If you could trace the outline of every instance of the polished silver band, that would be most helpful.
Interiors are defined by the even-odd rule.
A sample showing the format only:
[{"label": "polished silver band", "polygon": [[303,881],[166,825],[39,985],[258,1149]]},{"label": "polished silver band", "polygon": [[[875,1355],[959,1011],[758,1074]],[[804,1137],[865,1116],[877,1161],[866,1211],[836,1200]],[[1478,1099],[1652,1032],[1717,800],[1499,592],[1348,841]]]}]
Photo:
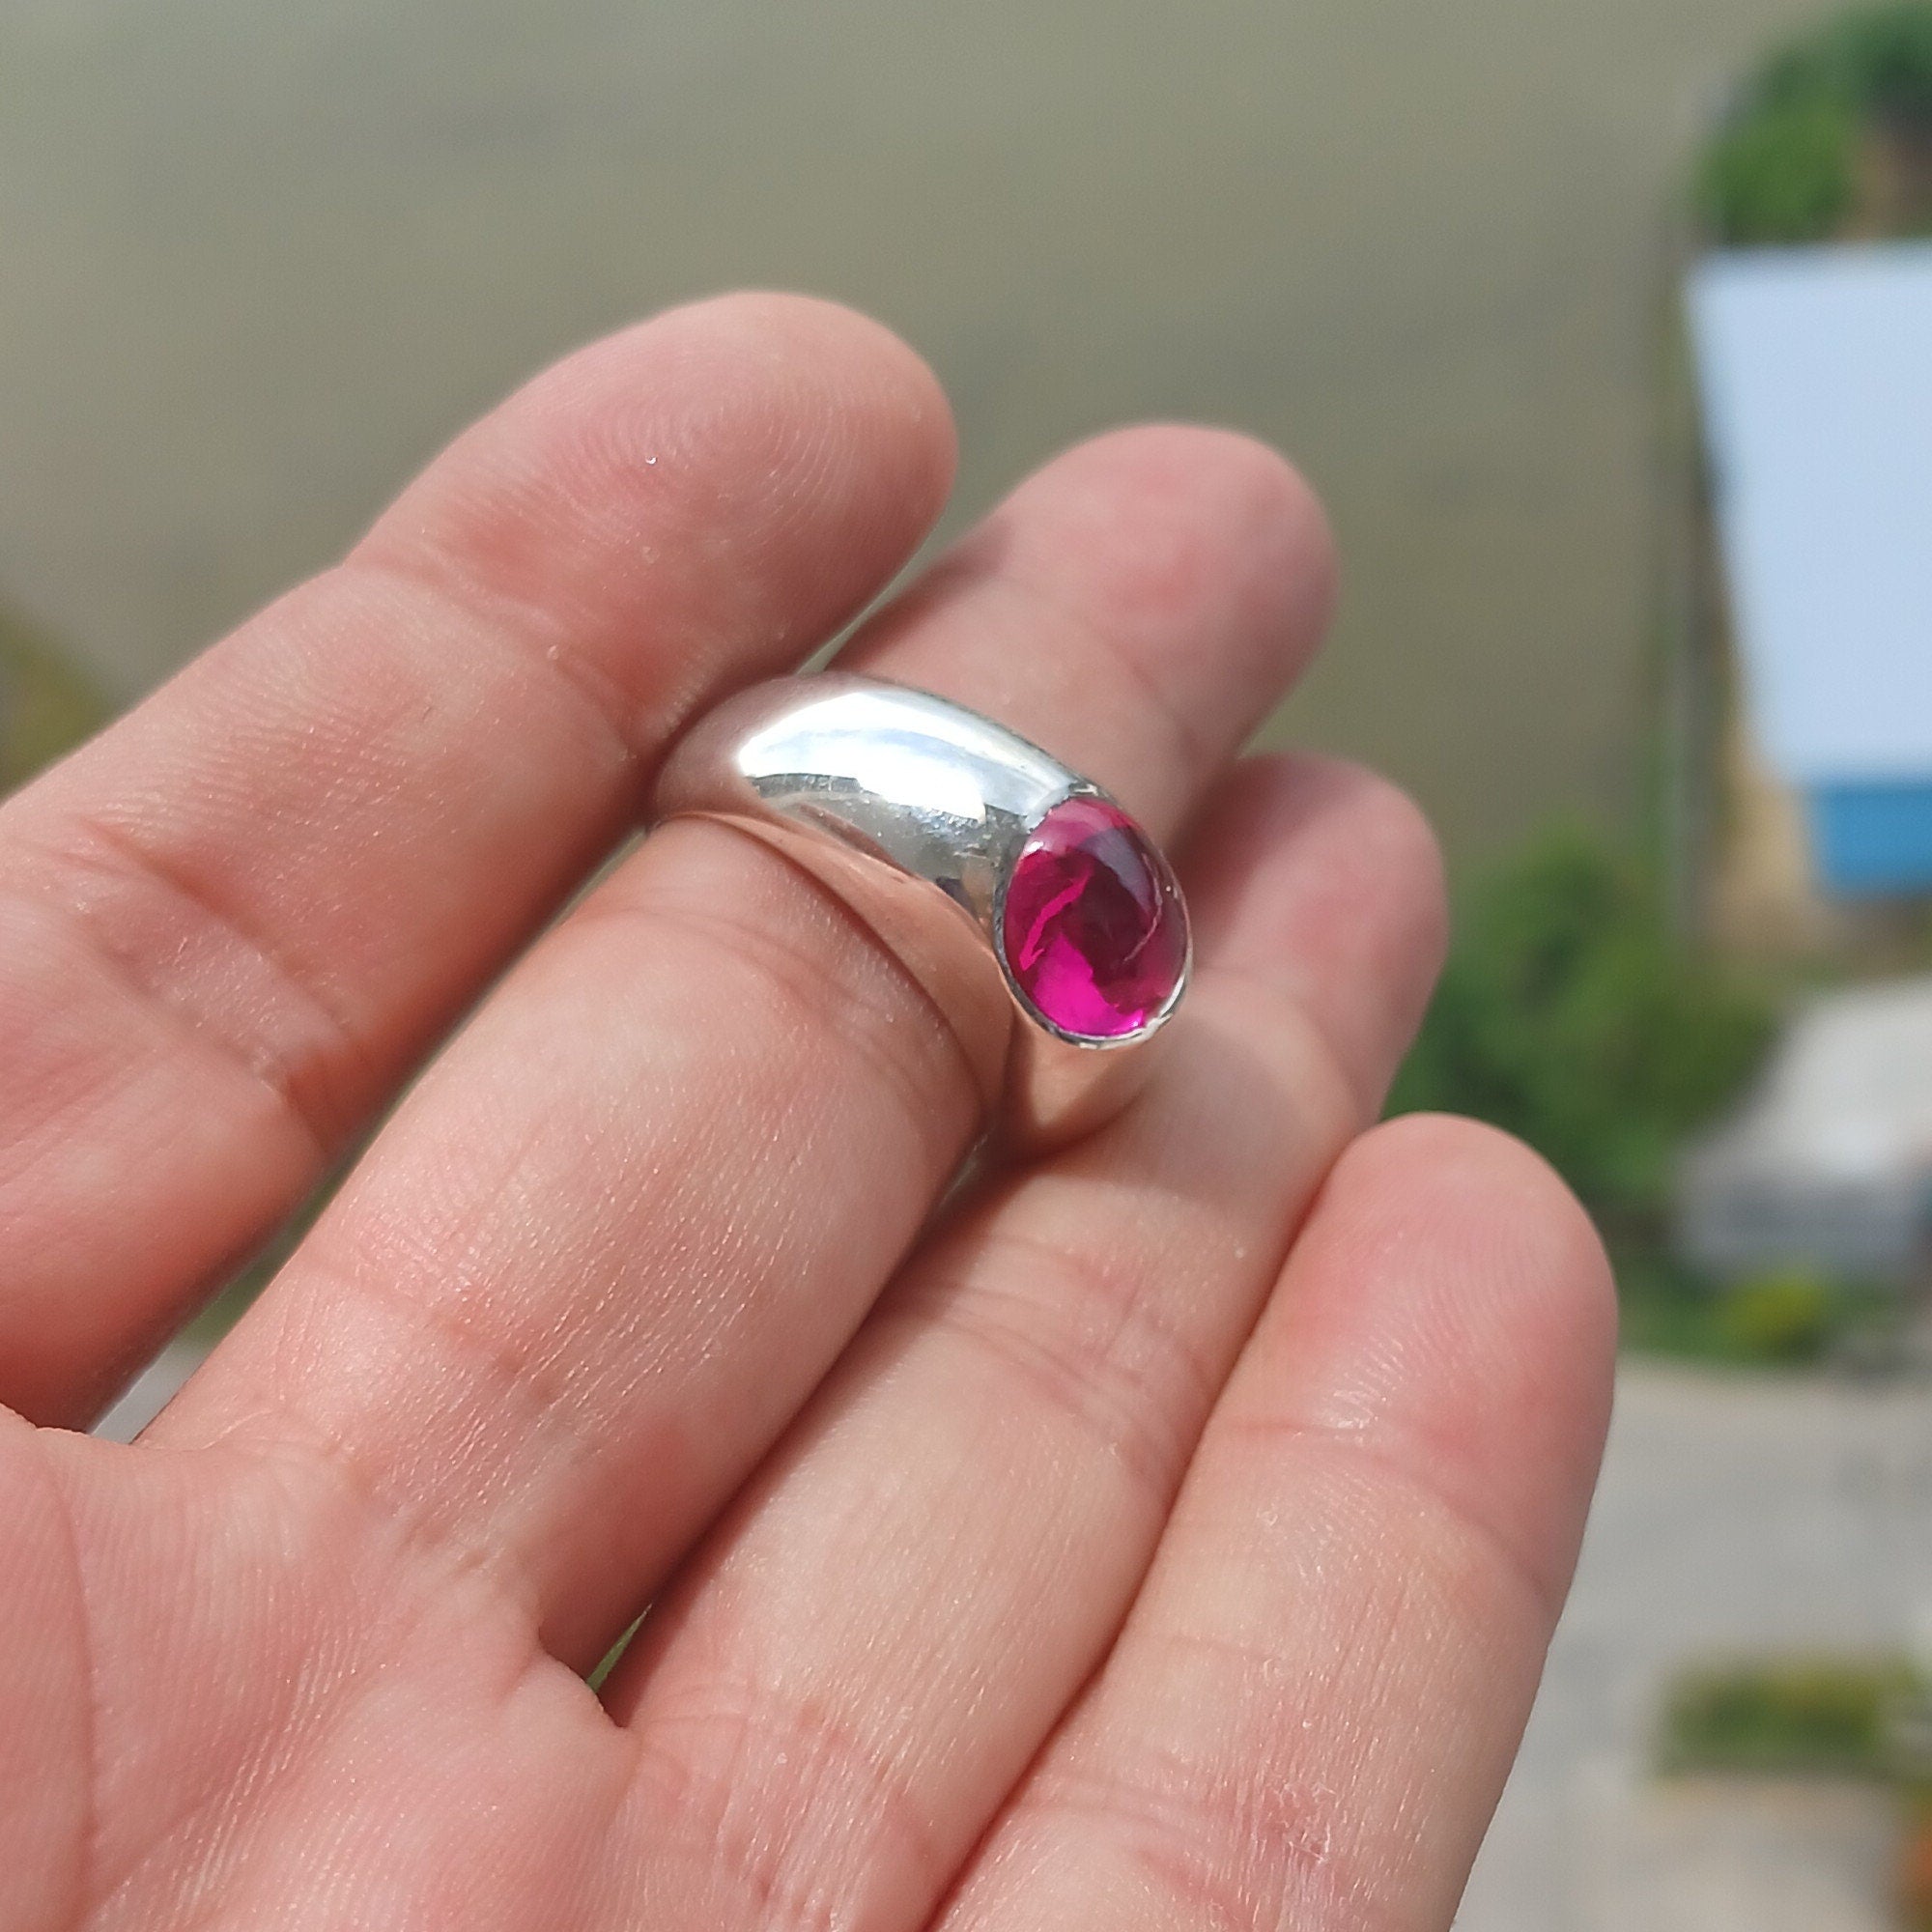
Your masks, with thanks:
[{"label": "polished silver band", "polygon": [[[1183,900],[1163,859],[1105,793],[1006,727],[929,693],[832,670],[765,682],[722,703],[680,742],[658,778],[652,815],[721,818],[772,844],[841,896],[909,968],[954,1028],[1007,1135],[1032,1147],[1088,1131],[1122,1104],[1147,1072],[1146,1048],[1183,998],[1192,959]],[[1027,913],[1008,900],[1017,873]]]}]

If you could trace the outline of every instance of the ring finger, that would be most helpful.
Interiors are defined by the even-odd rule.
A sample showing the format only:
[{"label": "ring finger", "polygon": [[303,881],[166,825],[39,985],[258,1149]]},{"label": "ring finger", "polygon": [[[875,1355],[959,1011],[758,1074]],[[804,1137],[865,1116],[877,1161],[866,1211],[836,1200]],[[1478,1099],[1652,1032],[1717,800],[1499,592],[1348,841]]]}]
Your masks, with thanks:
[{"label": "ring finger", "polygon": [[1106,1132],[975,1204],[922,1249],[740,1505],[697,1554],[614,1674],[606,1698],[643,1745],[639,1834],[657,1849],[647,1890],[665,1922],[721,1928],[834,1922],[877,1932],[919,1924],[1116,1630],[1151,1552],[1196,1438],[1312,1190],[1347,1136],[1370,1117],[1432,980],[1441,918],[1433,851],[1412,808],[1380,782],[1346,766],[1267,761],[1245,767],[1218,797],[1190,867],[1204,941],[1195,1003],[1143,1104]]}]

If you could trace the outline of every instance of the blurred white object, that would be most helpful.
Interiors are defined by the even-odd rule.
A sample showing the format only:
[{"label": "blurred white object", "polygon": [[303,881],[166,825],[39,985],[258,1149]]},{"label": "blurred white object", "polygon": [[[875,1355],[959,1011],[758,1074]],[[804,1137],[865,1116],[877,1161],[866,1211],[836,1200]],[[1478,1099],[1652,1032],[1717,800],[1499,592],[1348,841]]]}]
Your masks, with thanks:
[{"label": "blurred white object", "polygon": [[1878,899],[1932,893],[1932,244],[1907,242],[1718,252],[1695,266],[1689,290],[1714,497],[1737,655],[1745,739],[1772,781],[1799,804],[1814,882],[1830,899]]},{"label": "blurred white object", "polygon": [[1814,1000],[1795,1017],[1760,1084],[1737,1115],[1692,1147],[1681,1170],[1678,1236],[1685,1258],[1719,1275],[1735,1276],[1785,1265],[1811,1265],[1840,1277],[1903,1283],[1915,1279],[1924,1266],[1932,1211],[1932,978],[1915,978],[1831,994]]},{"label": "blurred white object", "polygon": [[1790,782],[1932,778],[1932,243],[1716,253],[1693,270],[1690,301],[1727,574],[1747,676],[1747,703],[1760,748]]}]

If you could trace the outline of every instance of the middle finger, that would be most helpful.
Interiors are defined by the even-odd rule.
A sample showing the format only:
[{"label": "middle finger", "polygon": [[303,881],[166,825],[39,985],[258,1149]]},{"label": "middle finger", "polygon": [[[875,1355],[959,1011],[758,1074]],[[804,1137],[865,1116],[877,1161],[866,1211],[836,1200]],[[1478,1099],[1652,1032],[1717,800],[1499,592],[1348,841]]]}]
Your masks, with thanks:
[{"label": "middle finger", "polygon": [[[847,911],[772,852],[721,825],[692,822],[656,834],[529,956],[413,1094],[302,1251],[154,1429],[160,1440],[286,1454],[337,1493],[344,1486],[404,1548],[477,1567],[527,1602],[550,1648],[573,1662],[594,1656],[774,1437],[843,1345],[921,1224],[973,1132],[972,1069],[926,995]],[[1329,572],[1324,526],[1305,490],[1280,461],[1245,440],[1201,431],[1144,430],[1099,440],[1049,465],[858,643],[866,668],[941,690],[1013,725],[1112,789],[1162,836],[1293,675],[1325,615]]]}]

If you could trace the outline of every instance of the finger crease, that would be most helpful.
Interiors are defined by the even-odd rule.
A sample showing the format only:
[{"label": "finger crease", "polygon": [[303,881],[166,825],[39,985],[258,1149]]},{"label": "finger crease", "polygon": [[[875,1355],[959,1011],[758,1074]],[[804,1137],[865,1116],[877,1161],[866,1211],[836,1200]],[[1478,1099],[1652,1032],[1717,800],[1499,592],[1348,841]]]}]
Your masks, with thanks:
[{"label": "finger crease", "polygon": [[[837,894],[762,841],[725,826],[781,866],[837,918],[841,933],[888,967],[892,986],[935,1024],[909,1028],[901,1025],[899,1001],[867,997],[861,989],[864,976],[844,970],[820,948],[799,942],[769,925],[753,926],[727,910],[659,897],[632,903],[592,897],[579,912],[580,919],[646,919],[661,928],[682,931],[724,948],[732,960],[756,973],[787,1008],[802,1014],[812,1029],[829,1025],[841,1043],[855,1050],[894,1092],[903,1113],[930,1151],[931,1171],[949,1172],[960,1152],[946,1108],[935,1104],[943,1088],[962,1085],[977,1097],[983,1090],[968,1047],[941,1005],[879,934]],[[911,1056],[893,1050],[910,1037],[923,1044],[936,1037],[957,1072],[954,1080],[923,1078]]]},{"label": "finger crease", "polygon": [[667,1808],[702,1856],[720,1862],[751,1899],[758,1932],[843,1932],[855,1922],[852,1893],[880,1888],[890,1855],[927,1893],[936,1892],[951,1873],[935,1826],[921,1815],[903,1777],[822,1705],[783,1704],[749,1685],[708,1686],[705,1706],[661,1714],[647,1709],[636,1723],[645,1741],[640,1769],[657,1803],[650,1807],[660,1823]]},{"label": "finger crease", "polygon": [[1212,1926],[1216,1932],[1277,1932],[1289,1924],[1366,1925],[1362,1913],[1342,1910],[1352,1889],[1341,1883],[1336,1849],[1337,1794],[1319,1786],[1272,1781],[1264,1761],[1208,1765],[1139,1738],[1126,1755],[1133,1769],[1113,1775],[1058,1767],[1043,1773],[1029,1800],[1050,1814],[1090,1818],[1122,1833],[1128,1854],[1167,1892],[1176,1922]]},{"label": "finger crease", "polygon": [[475,639],[484,639],[526,668],[534,668],[587,717],[622,765],[637,768],[638,785],[641,789],[645,751],[667,741],[698,695],[695,693],[687,704],[653,711],[583,651],[554,611],[536,600],[517,600],[498,588],[489,586],[439,551],[428,555],[414,549],[380,559],[355,553],[337,569],[430,600],[441,611],[452,616]]},{"label": "finger crease", "polygon": [[319,1162],[333,1156],[354,1116],[330,1090],[372,1087],[376,1074],[351,1014],[327,991],[321,977],[238,906],[224,901],[159,851],[149,848],[128,831],[97,816],[81,816],[68,821],[78,838],[43,854],[55,875],[89,872],[139,883],[178,909],[177,927],[214,934],[265,976],[282,1009],[282,1022],[248,1037],[172,985],[167,962],[186,949],[178,946],[156,958],[113,942],[100,916],[70,895],[58,907],[82,931],[94,955],[112,968],[132,996],[186,1024],[197,1039],[217,1045],[266,1086],[308,1138]]},{"label": "finger crease", "polygon": [[1372,1429],[1289,1417],[1230,1415],[1223,1425],[1230,1438],[1336,1454],[1369,1468],[1378,1481],[1399,1492],[1483,1553],[1491,1572],[1529,1600],[1546,1628],[1553,1628],[1567,1591],[1560,1581],[1545,1577],[1515,1540],[1454,1494],[1431,1469],[1431,1458],[1424,1452],[1410,1459]]},{"label": "finger crease", "polygon": [[1023,1381],[1028,1388],[1118,1458],[1156,1507],[1172,1496],[1220,1380],[1145,1278],[1065,1244],[1006,1233],[958,1270],[942,1275],[892,1319],[935,1322]]},{"label": "finger crease", "polygon": [[[461,1516],[447,1517],[430,1501],[397,1485],[357,1452],[352,1426],[327,1427],[295,1401],[267,1392],[262,1401],[215,1435],[211,1446],[244,1443],[257,1437],[267,1423],[273,1435],[337,1474],[416,1551],[441,1556],[458,1572],[481,1575],[516,1595],[521,1608],[532,1608],[534,1580],[500,1530],[489,1538],[469,1534]],[[349,1294],[396,1313],[422,1341],[480,1370],[495,1402],[516,1404],[526,1448],[535,1448],[528,1438],[539,1434],[574,1463],[589,1463],[596,1459],[596,1447],[570,1411],[564,1379],[533,1364],[526,1351],[490,1344],[437,1298],[412,1295],[378,1272],[351,1275],[335,1274]]]}]

